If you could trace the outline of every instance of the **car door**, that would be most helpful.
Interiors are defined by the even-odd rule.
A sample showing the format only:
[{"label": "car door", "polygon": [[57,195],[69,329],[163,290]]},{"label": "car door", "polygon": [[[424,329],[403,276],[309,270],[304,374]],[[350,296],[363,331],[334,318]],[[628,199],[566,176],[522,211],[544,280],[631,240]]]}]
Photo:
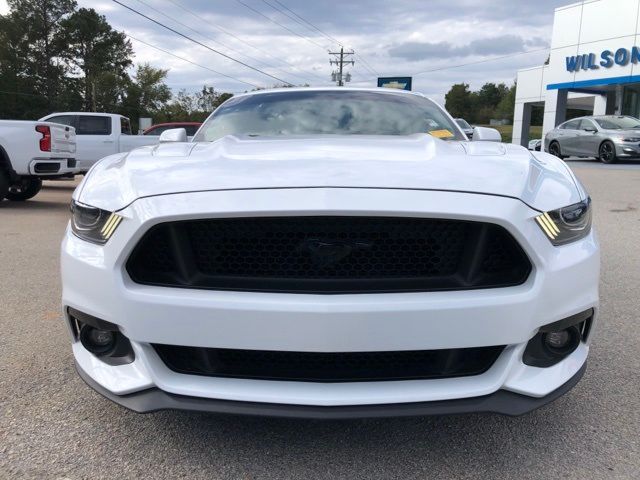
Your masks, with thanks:
[{"label": "car door", "polygon": [[576,120],[571,120],[560,126],[559,130],[558,141],[560,145],[561,153],[565,156],[578,155],[577,150],[577,138],[581,119],[574,119]]},{"label": "car door", "polygon": [[595,124],[592,120],[584,118],[580,122],[579,129],[576,135],[576,149],[577,155],[594,157],[598,155],[599,139],[598,130]]},{"label": "car door", "polygon": [[76,138],[77,150],[76,157],[78,161],[78,165],[81,170],[87,170],[96,162],[106,156],[116,153],[118,148],[117,141],[118,133],[112,127],[112,120],[110,116],[106,115],[81,115],[77,115],[76,126]]}]

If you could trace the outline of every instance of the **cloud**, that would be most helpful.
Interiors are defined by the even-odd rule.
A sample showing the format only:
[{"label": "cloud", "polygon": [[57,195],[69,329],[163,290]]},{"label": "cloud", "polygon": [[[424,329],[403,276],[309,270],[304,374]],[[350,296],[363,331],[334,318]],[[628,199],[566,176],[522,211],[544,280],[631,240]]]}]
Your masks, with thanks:
[{"label": "cloud", "polygon": [[[484,0],[480,3],[475,0],[354,0],[340,3],[339,9],[327,8],[327,3],[304,0],[286,0],[263,2],[259,0],[243,0],[251,9],[234,0],[215,2],[208,0],[121,0],[126,4],[163,23],[231,56],[294,84],[331,85],[331,70],[327,50],[339,48],[333,38],[356,51],[355,65],[347,67],[353,76],[352,86],[376,86],[376,76],[410,75],[429,70],[452,67],[450,58],[464,59],[454,64],[465,63],[467,58],[481,59],[546,47],[550,39],[554,8],[566,4],[569,0]],[[104,15],[114,28],[204,66],[242,80],[264,86],[273,86],[273,79],[228,60],[169,31],[108,0],[77,0],[80,6],[94,8]],[[414,88],[441,101],[451,84],[465,81],[476,89],[486,82],[513,82],[517,69],[541,64],[546,58],[546,51],[460,68],[454,68],[414,76]],[[157,67],[169,69],[167,84],[176,92],[182,88],[193,92],[206,84],[225,91],[240,92],[251,87],[163,53],[133,40],[137,63],[148,62]],[[326,36],[282,8],[273,8],[268,5],[285,5],[331,38]],[[278,23],[297,33],[284,29]]]},{"label": "cloud", "polygon": [[388,54],[392,57],[402,58],[411,61],[416,61],[428,59],[439,59],[474,56],[480,55],[484,56],[501,55],[524,51],[525,47],[525,42],[520,36],[508,34],[500,36],[474,40],[465,45],[459,46],[455,46],[448,42],[428,43],[430,42],[405,42],[388,49]]}]

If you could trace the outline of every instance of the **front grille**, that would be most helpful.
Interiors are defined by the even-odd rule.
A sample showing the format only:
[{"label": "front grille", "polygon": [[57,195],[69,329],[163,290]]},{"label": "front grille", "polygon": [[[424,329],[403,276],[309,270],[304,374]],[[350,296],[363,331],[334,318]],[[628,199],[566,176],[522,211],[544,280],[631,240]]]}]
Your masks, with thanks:
[{"label": "front grille", "polygon": [[327,217],[273,217],[206,219],[163,223],[152,228],[144,235],[127,262],[127,271],[134,282],[148,285],[223,290],[302,293],[366,293],[426,291],[505,287],[523,283],[530,273],[531,265],[526,255],[512,236],[501,226],[486,223],[454,220],[398,217]]},{"label": "front grille", "polygon": [[503,350],[504,346],[414,351],[358,352],[340,353],[321,353],[224,349],[177,346],[154,344],[154,349],[169,369],[178,373],[218,377],[226,377],[289,381],[335,382],[379,381],[447,378],[482,374],[490,368]]}]

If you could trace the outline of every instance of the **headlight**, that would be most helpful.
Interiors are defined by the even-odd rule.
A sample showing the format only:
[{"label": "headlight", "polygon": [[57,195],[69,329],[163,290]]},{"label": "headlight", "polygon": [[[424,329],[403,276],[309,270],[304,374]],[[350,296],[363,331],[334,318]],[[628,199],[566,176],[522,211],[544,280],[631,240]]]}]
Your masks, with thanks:
[{"label": "headlight", "polygon": [[113,234],[123,218],[115,213],[86,205],[81,204],[72,200],[71,205],[71,210],[72,214],[71,225],[73,233],[79,237],[89,242],[99,244],[105,244]]},{"label": "headlight", "polygon": [[624,142],[631,142],[635,143],[636,142],[640,142],[640,137],[631,137],[619,136],[614,137],[619,141]]},{"label": "headlight", "polygon": [[560,209],[546,212],[536,217],[536,221],[546,235],[555,246],[563,245],[580,239],[588,235],[591,228],[591,199],[587,198],[586,200]]}]

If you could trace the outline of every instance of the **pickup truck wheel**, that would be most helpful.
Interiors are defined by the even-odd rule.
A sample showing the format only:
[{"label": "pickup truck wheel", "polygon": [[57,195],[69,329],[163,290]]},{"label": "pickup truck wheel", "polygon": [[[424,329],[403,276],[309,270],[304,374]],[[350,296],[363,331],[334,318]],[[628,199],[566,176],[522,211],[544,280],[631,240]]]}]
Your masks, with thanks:
[{"label": "pickup truck wheel", "polygon": [[13,201],[25,201],[35,196],[42,188],[42,180],[37,178],[27,178],[20,180],[19,183],[11,185],[6,196],[7,199]]},{"label": "pickup truck wheel", "polygon": [[2,201],[5,197],[9,190],[10,183],[9,180],[8,176],[0,169],[0,201]]}]

